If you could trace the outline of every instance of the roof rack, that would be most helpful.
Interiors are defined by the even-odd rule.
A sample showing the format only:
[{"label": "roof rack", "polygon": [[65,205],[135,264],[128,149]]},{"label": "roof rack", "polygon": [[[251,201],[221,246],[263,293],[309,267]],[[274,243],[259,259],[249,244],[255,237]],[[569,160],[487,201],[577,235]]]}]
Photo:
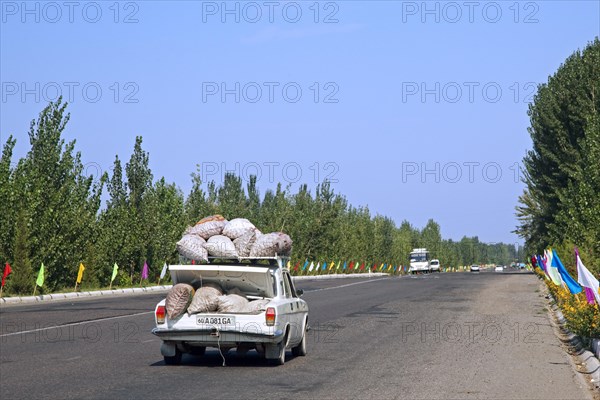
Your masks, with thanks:
[{"label": "roof rack", "polygon": [[290,256],[275,255],[270,257],[224,257],[208,256],[209,262],[208,264],[196,264],[199,265],[210,265],[212,262],[212,260],[225,260],[239,262],[246,261],[250,261],[251,264],[255,263],[258,261],[269,261],[269,265],[276,265],[280,268],[285,268],[287,263],[290,259]]}]

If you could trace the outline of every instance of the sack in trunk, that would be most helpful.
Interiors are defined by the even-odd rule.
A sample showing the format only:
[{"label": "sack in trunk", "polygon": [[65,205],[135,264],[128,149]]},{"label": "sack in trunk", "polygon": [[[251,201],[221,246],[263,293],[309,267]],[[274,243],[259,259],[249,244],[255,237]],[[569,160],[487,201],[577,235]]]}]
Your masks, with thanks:
[{"label": "sack in trunk", "polygon": [[219,285],[210,282],[205,284],[197,290],[190,304],[187,309],[188,314],[213,312],[217,311],[219,302],[219,297],[223,295],[223,291]]},{"label": "sack in trunk", "polygon": [[169,319],[175,319],[184,313],[188,307],[194,296],[194,288],[190,285],[181,283],[173,286],[166,296],[165,306],[166,312]]},{"label": "sack in trunk", "polygon": [[228,312],[233,313],[240,312],[244,312],[245,308],[249,301],[244,297],[234,294],[225,296],[220,296],[219,299],[218,312]]}]

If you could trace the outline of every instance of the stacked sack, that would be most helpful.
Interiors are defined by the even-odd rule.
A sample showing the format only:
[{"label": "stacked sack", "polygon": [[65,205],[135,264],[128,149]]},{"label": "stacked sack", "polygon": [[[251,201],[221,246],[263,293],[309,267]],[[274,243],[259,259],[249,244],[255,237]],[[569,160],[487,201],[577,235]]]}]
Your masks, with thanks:
[{"label": "stacked sack", "polygon": [[291,238],[286,234],[281,232],[262,234],[248,219],[238,218],[228,221],[222,215],[215,215],[201,219],[195,226],[187,228],[182,238],[177,244],[177,249],[180,255],[188,259],[200,262],[208,262],[208,256],[228,258],[251,257],[272,257],[276,255],[290,255],[292,244]]}]

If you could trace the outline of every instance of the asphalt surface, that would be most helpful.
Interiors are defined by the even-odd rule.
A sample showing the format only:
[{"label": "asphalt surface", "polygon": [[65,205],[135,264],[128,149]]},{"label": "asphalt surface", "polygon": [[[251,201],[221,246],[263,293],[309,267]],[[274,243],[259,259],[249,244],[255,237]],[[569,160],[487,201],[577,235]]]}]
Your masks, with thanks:
[{"label": "asphalt surface", "polygon": [[308,356],[295,358],[288,352],[285,366],[271,367],[253,351],[242,357],[231,351],[226,356],[226,368],[216,349],[208,349],[204,357],[184,356],[182,366],[166,366],[160,354],[160,340],[151,334],[154,306],[165,294],[65,300],[26,305],[0,306],[0,399],[70,399],[261,398],[390,398],[413,399],[592,399],[591,393],[573,367],[572,362],[552,330],[545,307],[547,301],[538,293],[539,281],[534,275],[483,272],[426,275],[414,277],[299,281],[296,286],[305,290],[304,298],[310,306]]}]

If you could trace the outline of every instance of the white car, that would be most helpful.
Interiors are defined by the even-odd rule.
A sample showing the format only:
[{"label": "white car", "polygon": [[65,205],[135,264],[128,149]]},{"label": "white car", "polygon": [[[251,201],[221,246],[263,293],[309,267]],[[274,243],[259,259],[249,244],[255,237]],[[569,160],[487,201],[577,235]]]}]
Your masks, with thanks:
[{"label": "white car", "polygon": [[207,346],[226,351],[235,347],[241,355],[253,349],[277,366],[284,364],[286,349],[291,349],[294,356],[306,356],[306,332],[308,328],[308,304],[300,298],[304,291],[295,289],[289,272],[285,267],[287,258],[272,258],[271,265],[259,264],[245,264],[233,259],[230,265],[225,262],[217,264],[191,265],[173,265],[169,267],[173,283],[187,283],[197,288],[204,283],[212,283],[217,284],[226,291],[234,289],[242,292],[248,300],[266,300],[259,310],[248,312],[220,312],[189,314],[185,312],[172,320],[166,315],[165,298],[155,306],[155,327],[151,332],[162,340],[161,351],[166,364],[180,364],[183,352],[202,356]]},{"label": "white car", "polygon": [[497,272],[503,272],[503,267],[498,265],[498,266],[495,267],[494,271]]},{"label": "white car", "polygon": [[479,272],[480,270],[480,266],[478,265],[473,265],[470,267],[470,271],[473,272]]},{"label": "white car", "polygon": [[430,272],[440,272],[440,264],[439,260],[436,259],[432,259],[430,265]]}]

